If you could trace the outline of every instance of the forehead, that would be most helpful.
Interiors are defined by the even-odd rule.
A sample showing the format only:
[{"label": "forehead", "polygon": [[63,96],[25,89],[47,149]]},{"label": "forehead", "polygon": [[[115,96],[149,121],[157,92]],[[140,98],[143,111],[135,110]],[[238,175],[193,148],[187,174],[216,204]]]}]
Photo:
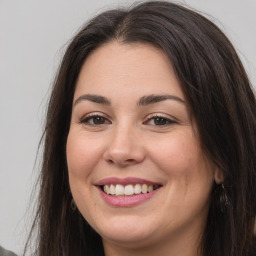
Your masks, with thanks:
[{"label": "forehead", "polygon": [[179,83],[172,66],[167,56],[159,49],[149,44],[134,43],[130,44],[126,44],[116,41],[112,41],[98,48],[90,54],[84,63],[81,69],[76,87],[75,95],[83,93],[102,93],[123,91],[122,93],[136,92],[140,91],[146,93],[173,93],[178,94],[179,97],[183,96]]}]

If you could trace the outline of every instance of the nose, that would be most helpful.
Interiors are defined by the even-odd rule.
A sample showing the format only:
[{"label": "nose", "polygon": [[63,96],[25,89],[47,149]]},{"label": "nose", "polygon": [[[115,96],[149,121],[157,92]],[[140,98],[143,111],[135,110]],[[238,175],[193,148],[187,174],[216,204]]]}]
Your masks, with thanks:
[{"label": "nose", "polygon": [[145,153],[142,141],[139,134],[134,130],[136,129],[132,129],[125,127],[127,128],[117,128],[111,133],[110,137],[110,141],[104,153],[103,157],[108,163],[116,165],[120,167],[127,167],[136,164],[141,163],[145,157]]}]

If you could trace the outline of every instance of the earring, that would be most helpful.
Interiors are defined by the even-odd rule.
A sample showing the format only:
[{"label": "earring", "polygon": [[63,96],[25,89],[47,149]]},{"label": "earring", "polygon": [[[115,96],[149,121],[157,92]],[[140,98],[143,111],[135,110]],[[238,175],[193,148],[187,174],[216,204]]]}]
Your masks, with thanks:
[{"label": "earring", "polygon": [[230,205],[231,204],[226,192],[226,189],[223,183],[222,182],[221,188],[222,186],[222,191],[220,197],[220,208],[222,213],[226,212],[225,211]]},{"label": "earring", "polygon": [[70,205],[72,210],[75,211],[77,207],[73,198],[71,200],[71,204]]}]

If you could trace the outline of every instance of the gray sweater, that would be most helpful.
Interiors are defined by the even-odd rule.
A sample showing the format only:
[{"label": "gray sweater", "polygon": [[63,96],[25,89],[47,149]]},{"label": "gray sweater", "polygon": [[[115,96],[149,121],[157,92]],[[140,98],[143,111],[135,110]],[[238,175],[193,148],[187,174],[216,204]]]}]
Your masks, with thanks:
[{"label": "gray sweater", "polygon": [[0,246],[0,256],[17,256],[17,255],[10,251],[4,249],[4,248]]}]

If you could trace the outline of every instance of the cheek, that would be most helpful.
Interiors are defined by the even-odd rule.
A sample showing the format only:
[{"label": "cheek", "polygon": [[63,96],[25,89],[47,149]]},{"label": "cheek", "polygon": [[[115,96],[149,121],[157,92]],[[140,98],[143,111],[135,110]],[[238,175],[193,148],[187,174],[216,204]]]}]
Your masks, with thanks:
[{"label": "cheek", "polygon": [[202,151],[201,148],[194,135],[193,132],[186,131],[186,133],[178,133],[171,137],[173,138],[163,140],[159,140],[156,147],[148,147],[152,150],[150,151],[151,159],[155,162],[153,163],[164,172],[168,181],[172,184],[172,189],[183,190],[184,193],[189,190],[202,190],[211,188],[214,177],[214,169],[212,164],[207,160]]},{"label": "cheek", "polygon": [[71,179],[71,177],[84,178],[90,175],[94,168],[97,164],[99,160],[100,156],[102,150],[99,148],[99,144],[95,143],[87,138],[83,138],[81,134],[70,131],[67,139],[66,152],[67,162],[69,175]]},{"label": "cheek", "polygon": [[90,193],[91,185],[91,174],[93,171],[99,160],[98,158],[99,154],[96,153],[100,150],[95,146],[95,143],[90,143],[90,140],[84,138],[83,134],[80,133],[75,130],[71,130],[67,138],[66,151],[67,162],[70,187],[72,192],[72,195],[76,203],[78,208],[84,216],[87,211],[87,206],[94,207],[94,203],[88,195]]},{"label": "cheek", "polygon": [[[165,174],[166,179],[166,197],[170,199],[163,202],[163,206],[171,212],[174,211],[177,216],[177,220],[198,218],[198,216],[202,216],[202,213],[205,213],[208,208],[208,204],[211,190],[214,178],[214,167],[204,156],[200,146],[193,136],[178,136],[168,141],[169,142],[163,141],[158,145],[157,150],[151,151],[151,155],[155,165]],[[185,208],[187,211],[183,212]]]},{"label": "cheek", "polygon": [[168,173],[169,172],[173,174],[181,175],[188,172],[195,167],[200,163],[202,159],[202,155],[200,149],[195,141],[190,139],[181,137],[182,138],[173,138],[169,140],[164,140],[159,142],[157,148],[151,147],[151,155],[155,162],[159,166]]}]

